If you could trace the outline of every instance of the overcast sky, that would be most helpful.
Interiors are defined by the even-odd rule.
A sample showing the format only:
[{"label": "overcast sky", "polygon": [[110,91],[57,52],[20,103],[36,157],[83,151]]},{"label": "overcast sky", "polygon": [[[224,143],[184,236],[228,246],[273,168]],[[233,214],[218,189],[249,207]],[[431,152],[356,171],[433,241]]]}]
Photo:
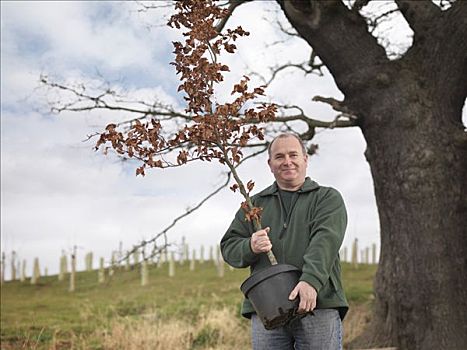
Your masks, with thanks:
[{"label": "overcast sky", "polygon": [[[83,142],[88,134],[101,130],[108,122],[122,120],[132,116],[102,112],[50,114],[46,101],[61,97],[39,86],[39,76],[44,74],[58,81],[96,83],[103,79],[133,98],[159,101],[181,107],[181,96],[176,93],[178,81],[169,62],[173,60],[171,41],[179,39],[179,32],[163,26],[165,9],[140,14],[133,2],[31,2],[1,1],[1,249],[9,256],[14,249],[21,259],[28,259],[28,275],[32,268],[32,257],[39,257],[42,266],[53,272],[57,271],[59,257],[62,251],[70,252],[74,245],[78,246],[79,268],[83,267],[83,255],[89,251],[109,259],[111,251],[118,249],[120,241],[127,248],[143,239],[147,239],[169,225],[175,217],[194,205],[207,193],[223,182],[223,169],[220,165],[199,163],[172,170],[150,170],[144,178],[135,176],[135,163],[124,164],[93,150],[93,141]],[[364,247],[379,242],[379,225],[370,170],[364,156],[365,142],[358,128],[342,130],[321,131],[313,141],[319,144],[319,154],[310,158],[308,174],[321,184],[335,187],[343,194],[348,209],[349,222],[344,245],[349,246],[356,237]],[[235,81],[249,69],[268,73],[267,67],[282,62],[300,62],[309,56],[309,47],[298,38],[279,44],[271,44],[286,39],[271,22],[283,19],[273,3],[253,2],[239,7],[229,25],[241,25],[252,34],[248,39],[240,42],[238,54],[223,59],[233,70],[226,83]],[[225,189],[201,209],[179,223],[169,234],[169,242],[179,242],[184,235],[192,248],[217,244],[228,226],[241,200],[240,196]],[[342,98],[331,77],[308,76],[290,71],[284,73],[267,91],[268,97],[281,103],[301,105],[310,116],[326,120],[334,118],[334,112],[325,105],[310,101],[315,94]],[[266,187],[274,180],[263,156],[242,167],[240,176],[256,181],[256,190]],[[404,25],[398,25],[394,34],[403,43],[411,34]]]}]

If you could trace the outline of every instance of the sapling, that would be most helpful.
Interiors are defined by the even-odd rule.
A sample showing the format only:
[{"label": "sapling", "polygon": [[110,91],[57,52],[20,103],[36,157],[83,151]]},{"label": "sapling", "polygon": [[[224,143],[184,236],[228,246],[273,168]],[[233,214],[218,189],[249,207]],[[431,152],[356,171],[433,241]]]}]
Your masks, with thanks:
[{"label": "sapling", "polygon": [[[263,129],[260,125],[275,119],[276,105],[266,103],[254,104],[255,99],[264,94],[264,87],[249,88],[249,78],[245,75],[232,89],[230,102],[220,103],[216,97],[214,87],[224,80],[224,73],[229,71],[229,67],[219,62],[220,52],[234,53],[236,49],[234,42],[239,38],[250,34],[239,27],[220,33],[216,30],[215,24],[223,20],[230,12],[215,5],[210,1],[185,0],[174,3],[177,13],[172,16],[168,23],[171,27],[188,29],[182,35],[187,39],[183,42],[174,42],[175,61],[173,63],[182,83],[179,87],[179,91],[184,91],[187,104],[186,113],[191,114],[191,122],[180,127],[170,136],[163,132],[161,122],[154,118],[146,122],[136,119],[130,127],[114,124],[108,124],[96,143],[96,149],[103,148],[105,154],[110,148],[120,155],[138,159],[142,163],[136,170],[136,175],[145,175],[147,168],[163,168],[176,167],[198,160],[210,162],[215,159],[228,168],[235,182],[230,188],[234,192],[239,191],[245,200],[241,206],[245,213],[245,218],[253,224],[256,231],[262,229],[260,219],[262,209],[253,205],[250,195],[255,183],[251,180],[244,184],[236,170],[244,156],[243,150],[252,140],[264,140]],[[271,264],[278,264],[271,250],[268,254]],[[175,159],[169,160],[170,151],[179,150]]]}]

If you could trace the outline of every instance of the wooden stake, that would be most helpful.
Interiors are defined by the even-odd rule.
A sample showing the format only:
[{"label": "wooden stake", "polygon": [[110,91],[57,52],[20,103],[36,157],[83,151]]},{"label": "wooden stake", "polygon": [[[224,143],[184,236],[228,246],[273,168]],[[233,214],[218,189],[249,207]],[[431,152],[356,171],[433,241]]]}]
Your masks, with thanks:
[{"label": "wooden stake", "polygon": [[16,252],[14,251],[12,251],[11,256],[11,280],[14,281],[16,280]]},{"label": "wooden stake", "polygon": [[147,261],[145,260],[143,260],[141,264],[141,286],[146,286],[148,283],[148,270]]},{"label": "wooden stake", "polygon": [[104,258],[102,257],[100,257],[99,265],[98,276],[98,283],[101,284],[105,282],[105,275],[104,262]]},{"label": "wooden stake", "polygon": [[172,252],[170,253],[169,264],[169,277],[174,277],[175,275],[175,267],[174,256],[174,252]]},{"label": "wooden stake", "polygon": [[355,266],[353,267],[358,267],[358,239],[355,239],[352,248],[352,254],[351,263]]},{"label": "wooden stake", "polygon": [[40,276],[39,259],[36,257],[34,260],[33,271],[31,279],[31,284],[36,285],[38,281]]},{"label": "wooden stake", "polygon": [[5,275],[5,265],[6,257],[5,252],[2,252],[1,261],[0,281],[2,285],[4,283]]},{"label": "wooden stake", "polygon": [[374,242],[372,245],[372,264],[377,264],[376,255],[376,245]]},{"label": "wooden stake", "polygon": [[200,250],[200,264],[203,264],[204,262],[204,245],[201,245]]},{"label": "wooden stake", "polygon": [[193,248],[192,255],[190,262],[190,271],[194,271],[195,269],[196,256],[196,252]]},{"label": "wooden stake", "polygon": [[76,267],[76,257],[77,249],[76,244],[73,248],[73,252],[71,256],[71,270],[70,279],[69,292],[73,292],[75,291],[75,287]]},{"label": "wooden stake", "polygon": [[23,259],[21,268],[20,281],[23,282],[26,280],[26,261],[27,260]]}]

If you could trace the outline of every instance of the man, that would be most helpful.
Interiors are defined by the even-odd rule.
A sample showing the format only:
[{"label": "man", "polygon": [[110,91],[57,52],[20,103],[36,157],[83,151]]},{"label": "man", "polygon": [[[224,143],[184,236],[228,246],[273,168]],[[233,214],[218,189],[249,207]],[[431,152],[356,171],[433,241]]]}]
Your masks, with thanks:
[{"label": "man", "polygon": [[269,167],[276,180],[272,185],[251,198],[254,205],[263,208],[261,220],[263,229],[255,232],[251,223],[245,220],[244,212],[240,208],[221,242],[221,249],[225,261],[235,267],[240,268],[250,266],[251,274],[271,265],[265,253],[272,249],[279,263],[292,264],[302,271],[298,283],[289,295],[289,299],[299,298],[298,313],[309,313],[304,317],[293,321],[286,326],[271,330],[265,329],[249,301],[245,299],[242,308],[242,315],[251,319],[253,350],[319,349],[329,350],[342,349],[342,321],[349,307],[342,288],[340,272],[339,250],[344,237],[347,221],[346,209],[340,194],[333,188],[320,186],[306,176],[308,157],[301,141],[296,135],[285,133],[276,137],[269,146]]}]

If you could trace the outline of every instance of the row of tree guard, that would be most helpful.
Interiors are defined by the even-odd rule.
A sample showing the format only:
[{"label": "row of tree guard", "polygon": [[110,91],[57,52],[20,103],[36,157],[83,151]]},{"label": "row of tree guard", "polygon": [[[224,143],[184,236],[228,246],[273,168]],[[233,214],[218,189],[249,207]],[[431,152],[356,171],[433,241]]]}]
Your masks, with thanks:
[{"label": "row of tree guard", "polygon": [[[114,274],[115,269],[122,269],[129,270],[136,266],[140,266],[141,276],[141,286],[147,285],[149,276],[148,271],[148,266],[155,265],[159,268],[168,263],[168,275],[171,277],[175,276],[176,264],[183,265],[188,262],[190,270],[194,271],[197,264],[203,264],[206,262],[213,262],[219,276],[223,278],[225,266],[221,255],[219,246],[215,248],[211,246],[209,249],[209,257],[205,260],[205,249],[202,245],[198,253],[194,248],[190,253],[189,246],[183,241],[178,251],[169,251],[165,249],[161,253],[150,258],[145,258],[143,254],[139,251],[135,251],[130,254],[123,253],[122,250],[112,252],[110,261],[106,262],[103,257],[99,257],[99,267],[97,271],[97,277],[98,283],[104,283],[106,279]],[[42,275],[38,258],[34,258],[32,273],[30,278],[27,277],[26,266],[26,259],[20,260],[16,252],[12,250],[10,258],[11,259],[10,268],[10,280],[15,280],[19,279],[22,283],[28,280],[32,284],[37,284],[41,276],[48,276],[48,269],[44,267],[44,272]],[[358,241],[356,238],[352,244],[350,257],[347,247],[343,247],[340,253],[341,260],[345,262],[349,262],[357,266],[362,263],[369,264],[377,264],[377,258],[376,244],[372,244],[371,249],[369,247],[359,250],[358,245]],[[74,292],[76,279],[77,265],[77,249],[75,245],[70,255],[62,251],[59,268],[58,280],[63,282],[68,275],[70,281],[69,290]],[[85,271],[92,271],[94,267],[93,263],[94,259],[94,255],[91,251],[84,255]],[[5,252],[2,252],[1,269],[1,282],[3,283],[5,279],[6,256]]]}]

